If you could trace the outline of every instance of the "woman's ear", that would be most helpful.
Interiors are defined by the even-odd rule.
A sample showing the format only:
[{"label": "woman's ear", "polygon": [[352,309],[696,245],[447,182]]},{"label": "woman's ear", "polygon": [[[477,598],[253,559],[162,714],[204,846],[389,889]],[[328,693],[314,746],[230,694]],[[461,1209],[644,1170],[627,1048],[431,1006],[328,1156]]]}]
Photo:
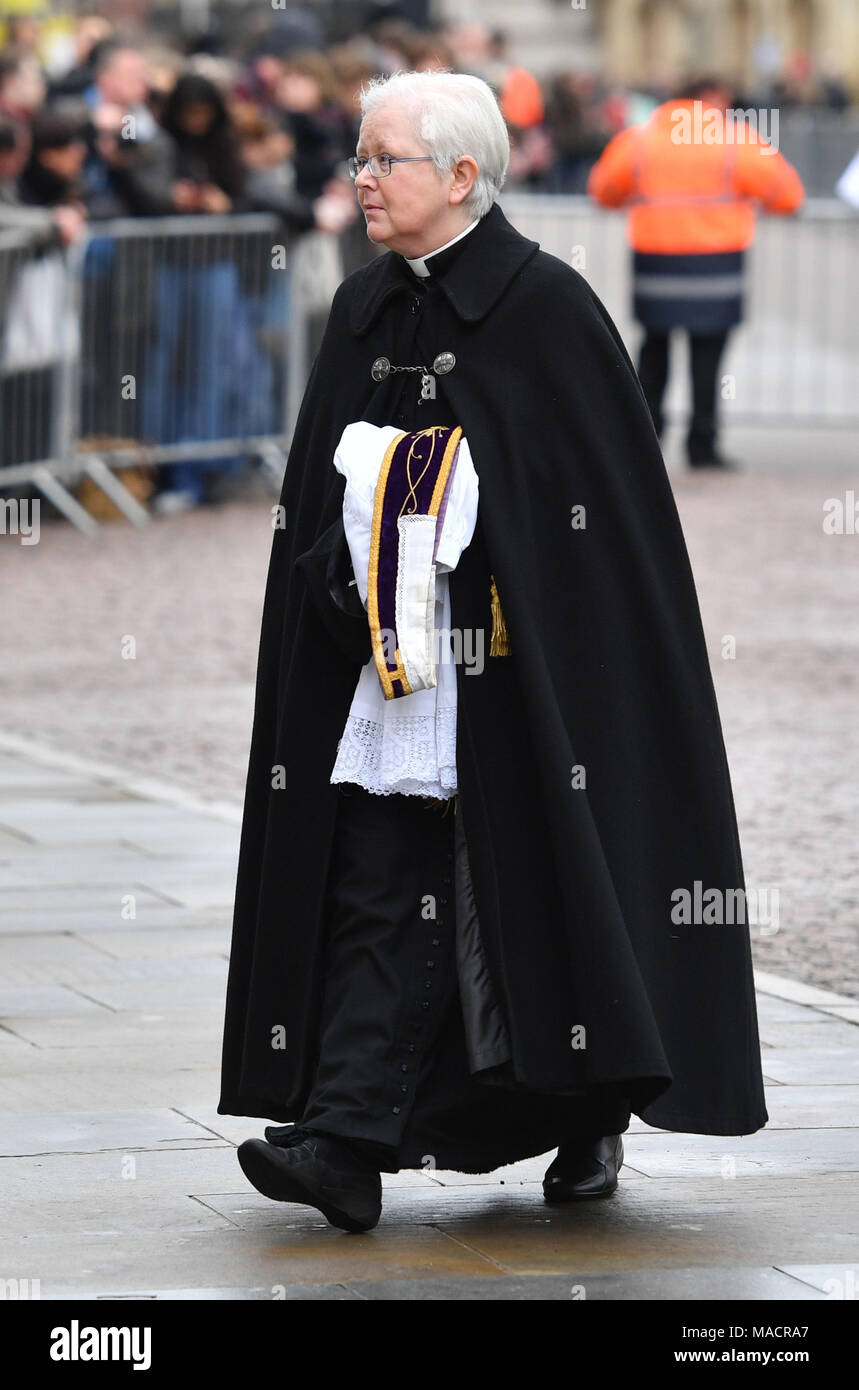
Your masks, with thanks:
[{"label": "woman's ear", "polygon": [[470,156],[462,156],[451,168],[452,179],[450,193],[450,202],[455,205],[460,204],[468,195],[473,187],[479,172],[479,167],[475,159]]}]

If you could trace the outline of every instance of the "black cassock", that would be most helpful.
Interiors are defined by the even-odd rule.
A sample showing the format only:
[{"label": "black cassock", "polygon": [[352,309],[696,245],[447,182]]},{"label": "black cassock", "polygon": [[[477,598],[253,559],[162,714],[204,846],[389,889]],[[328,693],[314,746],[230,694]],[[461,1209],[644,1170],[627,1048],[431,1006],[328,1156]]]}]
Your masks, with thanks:
[{"label": "black cassock", "polygon": [[[509,1048],[501,1011],[491,990],[479,931],[459,797],[429,807],[422,796],[373,794],[356,785],[342,784],[327,890],[323,995],[314,1081],[300,1121],[312,1129],[368,1142],[384,1167],[484,1165],[492,1143],[500,1154],[512,1153],[522,1142],[541,1153],[575,1133],[598,1135],[627,1129],[630,1103],[612,1088],[575,1098],[487,1092],[470,1074],[476,1064],[485,1074],[508,1060]],[[399,306],[401,356],[393,365],[431,365],[455,336],[452,316],[437,279],[464,251],[464,239],[429,260],[430,277],[413,277],[413,297]],[[369,625],[359,598],[349,602],[349,554],[339,520],[317,551],[326,557],[325,574],[340,577],[314,591],[322,613],[370,656]],[[422,372],[402,372],[391,422],[408,431],[457,421],[444,393],[445,372],[434,380],[435,396],[424,400]],[[488,564],[478,522],[469,569],[475,599],[486,599]],[[320,578],[321,565],[306,568],[312,584]]]},{"label": "black cassock", "polygon": [[[434,273],[423,283],[394,252],[347,278],[338,291],[300,412],[286,473],[267,584],[235,909],[219,1112],[298,1121],[386,1145],[392,1168],[424,1165],[480,1172],[549,1149],[571,1134],[622,1131],[631,1110],[666,1130],[747,1134],[766,1123],[747,926],[741,920],[678,920],[676,895],[727,897],[744,881],[729,776],[692,576],[659,446],[630,360],[606,312],[580,276],[516,232],[496,205],[472,232],[428,263]],[[344,425],[359,419],[411,429],[452,422],[464,427],[480,482],[479,523],[450,580],[452,628],[491,637],[490,575],[496,580],[511,641],[511,656],[487,657],[480,675],[457,666],[457,797],[444,815],[418,798],[382,797],[329,784],[330,774],[360,669],[371,653],[366,614],[355,610],[341,520],[344,481],[331,462]],[[374,359],[430,367],[439,352],[453,352],[456,364],[420,406],[420,372],[371,376]],[[427,893],[439,903],[435,918],[421,915]]]}]

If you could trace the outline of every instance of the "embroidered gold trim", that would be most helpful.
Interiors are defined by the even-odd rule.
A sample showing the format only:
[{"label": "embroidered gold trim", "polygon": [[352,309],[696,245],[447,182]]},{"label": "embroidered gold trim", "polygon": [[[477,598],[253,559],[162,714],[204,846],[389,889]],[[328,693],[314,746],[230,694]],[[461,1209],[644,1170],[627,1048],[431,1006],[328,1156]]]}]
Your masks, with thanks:
[{"label": "embroidered gold trim", "polygon": [[[392,673],[387,667],[378,613],[378,581],[380,545],[385,492],[394,454],[407,433],[403,431],[392,440],[385,452],[376,486],[371,530],[368,575],[368,615],[375,663],[386,700],[394,698],[393,681],[401,680],[404,694],[412,693],[398,648],[396,653],[397,667]],[[447,427],[435,426],[417,432],[410,448],[407,463],[407,472],[410,488],[400,512],[401,516],[410,497],[415,497],[415,489],[432,461],[439,430]],[[451,431],[439,469],[439,473],[427,514],[437,518],[456,451],[463,433],[462,427],[457,426]],[[420,477],[414,483],[408,470],[419,438],[431,437],[431,448]]]},{"label": "embroidered gold trim", "polygon": [[[429,468],[435,452],[436,442],[436,434],[442,427],[437,426],[427,428],[415,433],[406,460],[406,474],[409,484],[409,490],[402,504],[398,517],[402,517],[404,513],[408,515],[414,515],[417,509],[417,502],[416,489]],[[418,478],[413,480],[411,474],[411,466],[414,459],[419,441],[426,437],[431,437],[430,449],[422,470]],[[410,502],[414,504],[407,513],[406,508]]]},{"label": "embroidered gold trim", "polygon": [[437,516],[439,511],[456,449],[462,436],[462,428],[457,426],[452,431],[445,450],[429,509],[429,515]]}]

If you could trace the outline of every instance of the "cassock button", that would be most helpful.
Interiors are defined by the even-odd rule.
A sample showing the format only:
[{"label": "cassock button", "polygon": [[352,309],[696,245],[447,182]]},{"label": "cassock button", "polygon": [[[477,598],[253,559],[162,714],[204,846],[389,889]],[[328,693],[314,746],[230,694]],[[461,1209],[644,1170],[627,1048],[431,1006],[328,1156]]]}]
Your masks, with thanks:
[{"label": "cassock button", "polygon": [[431,1006],[430,1005],[429,1001],[423,1001],[422,1006],[423,1009],[427,1009]]},{"label": "cassock button", "polygon": [[395,1106],[393,1107],[392,1108],[392,1113],[397,1114],[401,1113],[400,1112],[400,1108],[399,1106]]},{"label": "cassock button", "polygon": [[438,938],[433,938],[432,943],[433,947],[438,947],[440,944],[440,939]]},{"label": "cassock button", "polygon": [[407,1085],[403,1084],[399,1087],[402,1093],[407,1093],[408,1089]]},{"label": "cassock button", "polygon": [[407,1073],[409,1068],[407,1064],[401,1064],[401,1071],[405,1073]]},{"label": "cassock button", "polygon": [[432,981],[428,980],[424,982],[424,988],[428,990],[432,988]]},{"label": "cassock button", "polygon": [[443,375],[449,373],[455,365],[456,361],[455,355],[449,351],[445,351],[438,354],[435,358],[433,364],[433,371],[438,375]]},{"label": "cassock button", "polygon": [[409,1053],[414,1053],[416,1049],[416,1045],[414,1044],[409,1044],[408,1049]]},{"label": "cassock button", "polygon": [[434,968],[434,964],[435,964],[433,960],[428,960],[426,963],[427,967],[431,969]]}]

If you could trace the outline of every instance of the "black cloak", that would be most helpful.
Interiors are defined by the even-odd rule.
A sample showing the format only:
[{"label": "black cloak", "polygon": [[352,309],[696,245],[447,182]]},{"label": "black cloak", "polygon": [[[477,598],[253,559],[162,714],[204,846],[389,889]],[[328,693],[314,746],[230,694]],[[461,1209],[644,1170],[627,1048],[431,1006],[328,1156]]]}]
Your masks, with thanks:
[{"label": "black cloak", "polygon": [[[440,280],[451,327],[436,350],[454,350],[457,365],[443,380],[444,397],[467,437],[480,484],[479,534],[449,578],[453,629],[483,629],[489,653],[491,571],[501,600],[513,654],[488,658],[480,675],[458,666],[457,774],[486,968],[507,1027],[511,1057],[504,1069],[475,1074],[476,1095],[559,1097],[617,1090],[647,1123],[669,1130],[727,1135],[751,1134],[766,1123],[748,927],[742,917],[743,871],[729,773],[692,573],[660,447],[632,363],[603,305],[578,273],[515,231],[496,204],[467,237]],[[299,1120],[313,1073],[324,939],[324,893],[339,791],[328,781],[361,666],[371,653],[366,632],[344,639],[314,599],[312,573],[336,590],[334,548],[345,483],[331,462],[341,433],[350,421],[392,424],[392,382],[371,379],[373,359],[427,361],[398,355],[398,330],[415,283],[402,257],[390,251],[346,278],[335,295],[322,343],[312,368],[289,455],[267,581],[233,927],[219,1113]],[[560,1142],[536,1133],[470,1150],[462,1168],[490,1168]],[[678,904],[685,889],[697,921],[683,921]]]}]

